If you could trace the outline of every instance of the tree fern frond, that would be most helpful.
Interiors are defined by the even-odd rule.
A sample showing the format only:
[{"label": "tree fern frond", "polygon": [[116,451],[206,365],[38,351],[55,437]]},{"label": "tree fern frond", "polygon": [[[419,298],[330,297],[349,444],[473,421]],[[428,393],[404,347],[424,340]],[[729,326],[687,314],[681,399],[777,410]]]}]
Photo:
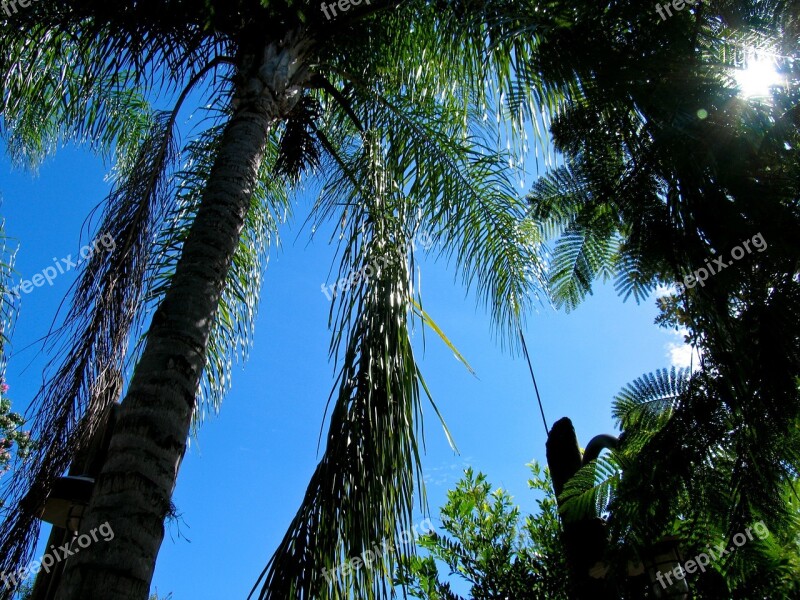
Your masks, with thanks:
[{"label": "tree fern frond", "polygon": [[590,195],[586,182],[579,172],[566,166],[561,166],[550,171],[536,181],[532,187],[527,197],[530,207],[529,217],[542,231],[543,236],[549,240],[556,238],[568,227],[575,222],[576,218],[589,199]]},{"label": "tree fern frond", "polygon": [[612,271],[620,242],[615,237],[606,235],[591,227],[570,227],[560,236],[555,246],[550,271],[550,283],[552,297],[557,307],[563,307],[568,311],[575,308],[591,293],[593,281],[600,275],[607,275]]},{"label": "tree fern frond", "polygon": [[[598,185],[587,171],[589,167],[578,161],[572,161],[567,165],[554,169],[536,182],[528,196],[530,207],[528,218],[549,238],[557,238],[548,271],[550,295],[556,306],[570,311],[577,307],[592,291],[593,282],[600,277],[607,279],[616,273],[621,243],[620,228],[616,218],[609,209],[597,203]],[[600,165],[592,170],[603,170],[602,177],[608,177],[609,173],[603,171],[604,162],[600,161]]]},{"label": "tree fern frond", "polygon": [[613,499],[616,489],[621,477],[621,470],[619,462],[611,455],[604,455],[586,464],[567,482],[560,497],[562,504],[561,511],[568,520],[575,520],[602,516],[607,510]]},{"label": "tree fern frond", "polygon": [[644,375],[626,386],[614,399],[613,408],[613,414],[621,430],[626,431],[644,428],[651,429],[657,426],[663,416],[669,416],[670,411],[675,407],[681,396],[688,388],[691,373],[688,368],[677,368],[673,367],[669,369],[660,369],[652,373]]}]

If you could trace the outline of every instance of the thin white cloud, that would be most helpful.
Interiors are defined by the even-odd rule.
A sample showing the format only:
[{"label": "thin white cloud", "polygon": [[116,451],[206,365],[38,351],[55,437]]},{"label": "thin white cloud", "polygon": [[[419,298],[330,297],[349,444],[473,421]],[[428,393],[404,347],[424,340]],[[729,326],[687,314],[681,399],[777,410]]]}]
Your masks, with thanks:
[{"label": "thin white cloud", "polygon": [[658,298],[674,294],[676,293],[676,289],[674,285],[667,285],[659,284],[656,289],[655,294],[656,298]]},{"label": "thin white cloud", "polygon": [[700,358],[698,352],[689,345],[685,343],[685,337],[688,332],[684,329],[669,332],[678,339],[673,342],[668,342],[665,346],[671,365],[678,368],[687,368],[691,367],[696,371],[700,365]]},{"label": "thin white cloud", "polygon": [[463,471],[470,466],[473,457],[462,458],[460,462],[455,462],[442,465],[429,467],[423,467],[423,479],[426,485],[431,486],[443,486],[448,487],[454,485],[457,480],[463,476]]},{"label": "thin white cloud", "polygon": [[[675,340],[665,344],[665,349],[671,365],[677,368],[691,368],[696,371],[700,365],[700,357],[698,352],[689,345],[685,343],[685,337],[689,332],[685,329],[669,331],[670,335],[674,336]],[[659,284],[655,292],[656,297],[659,298],[676,294],[676,289],[674,285],[663,285]]]},{"label": "thin white cloud", "polygon": [[668,343],[667,348],[670,360],[672,366],[683,368],[687,368],[691,365],[692,349],[689,345],[672,343]]}]

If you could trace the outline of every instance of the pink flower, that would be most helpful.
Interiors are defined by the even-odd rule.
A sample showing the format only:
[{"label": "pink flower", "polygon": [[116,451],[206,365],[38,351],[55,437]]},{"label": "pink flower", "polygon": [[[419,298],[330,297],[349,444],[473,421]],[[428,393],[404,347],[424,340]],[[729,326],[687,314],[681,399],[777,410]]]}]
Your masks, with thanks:
[{"label": "pink flower", "polygon": [[1,383],[3,384],[0,384],[0,392],[4,393],[8,391],[9,387],[9,385],[5,383]]}]

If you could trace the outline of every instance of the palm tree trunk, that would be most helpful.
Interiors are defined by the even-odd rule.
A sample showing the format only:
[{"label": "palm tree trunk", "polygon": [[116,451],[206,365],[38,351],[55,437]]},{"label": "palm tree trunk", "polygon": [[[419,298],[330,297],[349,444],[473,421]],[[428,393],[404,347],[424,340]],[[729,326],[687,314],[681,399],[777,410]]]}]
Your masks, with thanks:
[{"label": "palm tree trunk", "polygon": [[[96,479],[103,464],[108,451],[108,447],[117,416],[119,396],[122,390],[122,384],[121,375],[117,372],[112,378],[113,384],[108,386],[107,393],[113,395],[114,401],[107,411],[103,419],[103,426],[88,444],[86,448],[81,450],[73,461],[69,471],[69,475],[91,477]],[[38,573],[30,595],[26,600],[50,600],[54,598],[63,574],[65,563],[58,562],[52,569],[43,570]],[[45,546],[47,548],[55,547],[60,549],[64,544],[72,542],[73,534],[64,528],[54,525]]]},{"label": "palm tree trunk", "polygon": [[205,363],[208,339],[221,294],[250,204],[271,127],[285,116],[300,96],[308,75],[303,65],[308,44],[296,33],[255,53],[240,52],[240,72],[237,78],[236,112],[228,123],[198,213],[187,238],[170,287],[154,315],[144,351],[129,386],[111,442],[108,458],[96,483],[91,503],[81,526],[82,535],[107,523],[114,535],[110,541],[94,541],[68,559],[57,600],[146,600],[164,532],[164,521],[171,511],[171,497],[189,433],[199,383]]}]

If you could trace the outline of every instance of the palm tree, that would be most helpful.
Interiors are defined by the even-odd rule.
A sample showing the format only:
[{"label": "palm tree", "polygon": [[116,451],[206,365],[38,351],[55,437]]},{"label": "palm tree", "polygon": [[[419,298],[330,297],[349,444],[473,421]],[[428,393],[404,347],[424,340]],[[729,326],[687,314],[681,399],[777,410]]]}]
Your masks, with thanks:
[{"label": "palm tree", "polygon": [[[553,106],[557,94],[515,79],[513,57],[523,58],[527,47],[497,35],[518,25],[482,3],[374,2],[342,11],[331,24],[319,9],[299,7],[292,1],[143,1],[123,8],[90,0],[35,4],[0,22],[0,108],[9,149],[19,162],[34,164],[64,140],[78,140],[116,158],[114,189],[106,200],[98,235],[112,236],[118,250],[94,255],[79,279],[65,323],[52,343],[63,358],[39,394],[33,432],[42,445],[5,492],[13,508],[3,523],[0,568],[11,569],[28,561],[38,528],[36,518],[53,482],[101,426],[101,416],[122,393],[125,365],[136,360],[107,456],[80,531],[113,522],[115,544],[90,547],[69,560],[57,598],[146,598],[187,436],[207,406],[216,407],[227,385],[229,359],[246,349],[267,250],[289,210],[288,186],[304,173],[321,175],[323,190],[310,218],[342,223],[342,276],[378,264],[375,276],[362,279],[332,305],[333,359],[344,349],[327,448],[298,515],[267,572],[262,597],[342,597],[351,584],[362,594],[386,595],[386,584],[376,575],[324,578],[320,570],[384,539],[393,540],[412,510],[422,378],[411,351],[407,326],[410,313],[434,327],[411,283],[414,262],[407,243],[423,228],[490,309],[505,340],[518,329],[538,280],[536,231],[520,227],[521,206],[503,156],[496,151],[486,113],[511,108],[509,139],[520,150],[528,108],[501,102],[524,91]],[[174,128],[182,107],[207,98],[210,110],[201,130],[181,147]],[[171,110],[153,111],[146,100],[160,91],[177,97]],[[378,564],[377,575],[395,559],[389,555]],[[138,332],[147,330],[140,343],[128,351]]]}]

